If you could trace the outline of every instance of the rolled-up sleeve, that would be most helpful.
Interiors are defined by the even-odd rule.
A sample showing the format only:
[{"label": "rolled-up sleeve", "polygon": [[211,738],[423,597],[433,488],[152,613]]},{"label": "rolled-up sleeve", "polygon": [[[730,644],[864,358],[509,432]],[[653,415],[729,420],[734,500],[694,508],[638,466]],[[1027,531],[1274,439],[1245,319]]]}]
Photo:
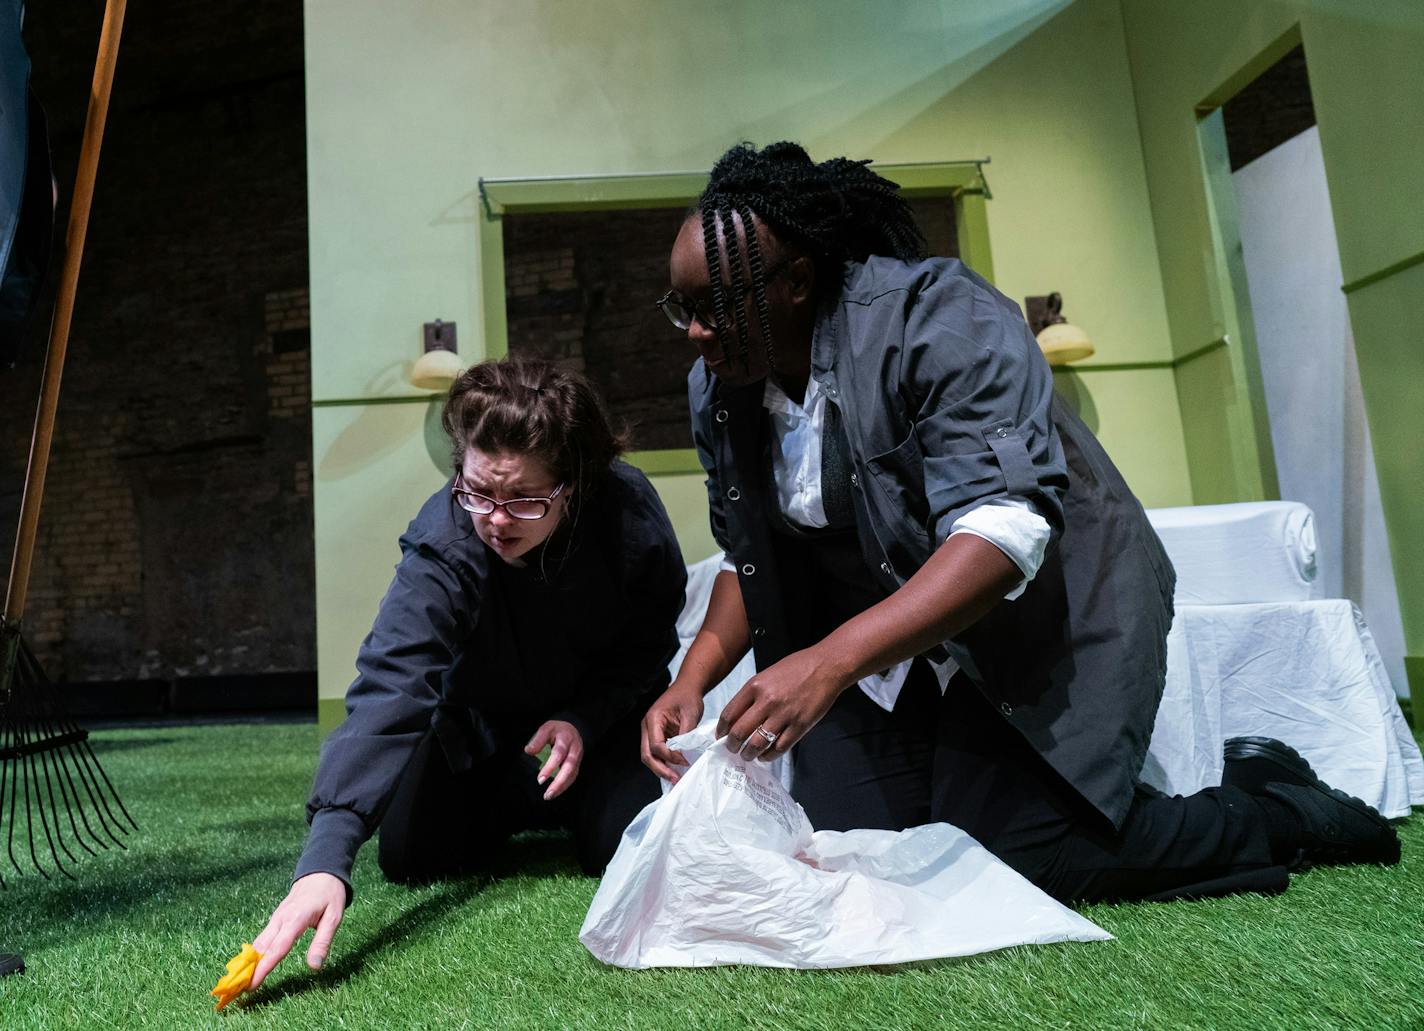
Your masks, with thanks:
[{"label": "rolled-up sleeve", "polygon": [[950,537],[965,533],[980,537],[999,548],[1021,570],[1022,578],[1005,596],[1005,600],[1014,600],[1021,596],[1029,581],[1037,575],[1052,535],[1052,528],[1027,499],[1015,496],[988,501],[970,510],[953,523]]},{"label": "rolled-up sleeve", "polygon": [[944,541],[962,517],[989,500],[1015,497],[1029,499],[1057,534],[1062,528],[1062,495],[1068,484],[1063,448],[1049,416],[1053,390],[1051,372],[1021,316],[984,286],[968,277],[956,277],[945,283],[931,283],[916,298],[907,316],[903,375],[906,392],[919,405],[914,429],[922,456],[929,531],[934,539]]},{"label": "rolled-up sleeve", "polygon": [[359,650],[356,664],[358,674],[346,696],[347,719],[325,741],[307,809],[311,830],[295,876],[319,871],[332,873],[350,884],[350,871],[356,850],[374,832],[418,743],[429,729],[441,696],[443,678],[453,662],[456,645],[470,634],[479,601],[439,555],[424,546],[406,546],[372,629]]}]

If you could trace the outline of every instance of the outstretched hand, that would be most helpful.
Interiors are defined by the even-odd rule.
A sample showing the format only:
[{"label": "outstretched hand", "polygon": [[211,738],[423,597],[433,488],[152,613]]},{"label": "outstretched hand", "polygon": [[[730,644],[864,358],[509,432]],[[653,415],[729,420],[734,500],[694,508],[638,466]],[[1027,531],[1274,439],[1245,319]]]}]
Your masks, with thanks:
[{"label": "outstretched hand", "polygon": [[295,882],[287,896],[277,907],[263,931],[253,942],[253,946],[262,956],[254,973],[249,989],[256,989],[270,972],[284,959],[298,939],[309,929],[316,928],[306,956],[307,964],[313,970],[320,969],[328,955],[333,938],[343,918],[347,896],[345,883],[333,874],[319,872],[306,875]]}]

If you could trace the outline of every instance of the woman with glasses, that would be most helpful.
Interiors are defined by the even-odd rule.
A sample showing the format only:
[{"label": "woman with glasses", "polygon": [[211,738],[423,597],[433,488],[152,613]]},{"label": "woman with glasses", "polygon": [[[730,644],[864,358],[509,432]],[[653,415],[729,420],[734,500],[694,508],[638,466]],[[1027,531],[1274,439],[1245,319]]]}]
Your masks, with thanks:
[{"label": "woman with glasses", "polygon": [[671,290],[657,303],[699,353],[689,378],[694,438],[707,478],[713,532],[729,559],[716,579],[704,621],[673,683],[644,719],[643,759],[662,777],[678,776],[666,739],[700,720],[704,696],[752,649],[759,671],[728,704],[718,723],[729,747],[748,757],[792,756],[792,791],[817,829],[902,828],[933,821],[955,823],[1051,894],[1065,900],[1186,897],[1285,887],[1287,866],[1326,861],[1393,862],[1400,853],[1395,831],[1374,810],[1323,785],[1296,752],[1265,738],[1227,742],[1224,787],[1166,799],[1138,782],[1163,687],[1175,572],[1139,504],[1090,430],[1054,396],[1051,373],[1015,305],[955,259],[923,259],[923,240],[898,189],[857,160],[814,161],[796,144],[777,143],[759,151],[742,144],[722,156],[670,254]]},{"label": "woman with glasses", "polygon": [[510,360],[475,365],[455,381],[442,418],[453,447],[454,476],[426,501],[400,540],[402,558],[357,660],[358,675],[347,694],[347,720],[326,740],[307,809],[311,828],[291,889],[253,945],[263,956],[252,981],[255,988],[308,928],[317,928],[306,959],[320,967],[351,895],[353,857],[366,838],[379,833],[379,867],[394,882],[418,882],[484,868],[508,837],[525,829],[568,828],[582,869],[600,875],[631,818],[658,795],[657,779],[639,762],[639,722],[647,704],[666,686],[687,573],[667,515],[646,477],[617,458],[625,446],[586,380],[545,362]]}]

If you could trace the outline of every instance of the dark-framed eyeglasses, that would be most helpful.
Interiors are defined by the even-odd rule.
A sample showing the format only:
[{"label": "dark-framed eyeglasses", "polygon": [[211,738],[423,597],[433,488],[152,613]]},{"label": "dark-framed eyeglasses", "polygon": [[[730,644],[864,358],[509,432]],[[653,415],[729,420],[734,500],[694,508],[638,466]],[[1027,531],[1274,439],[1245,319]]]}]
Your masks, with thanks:
[{"label": "dark-framed eyeglasses", "polygon": [[[716,331],[716,319],[704,304],[686,296],[675,289],[671,289],[655,302],[655,307],[659,309],[674,327],[683,331],[689,330],[694,320],[710,331]],[[729,307],[735,306],[753,288],[751,283],[738,283],[727,288]],[[769,284],[783,273],[795,259],[787,258],[773,264],[765,273],[765,283]]]},{"label": "dark-framed eyeglasses", "polygon": [[561,483],[548,497],[518,498],[501,501],[461,487],[462,477],[457,474],[456,483],[452,488],[452,494],[463,509],[474,514],[489,515],[497,508],[503,508],[512,519],[531,521],[542,519],[548,514],[553,502],[563,491],[565,484]]}]

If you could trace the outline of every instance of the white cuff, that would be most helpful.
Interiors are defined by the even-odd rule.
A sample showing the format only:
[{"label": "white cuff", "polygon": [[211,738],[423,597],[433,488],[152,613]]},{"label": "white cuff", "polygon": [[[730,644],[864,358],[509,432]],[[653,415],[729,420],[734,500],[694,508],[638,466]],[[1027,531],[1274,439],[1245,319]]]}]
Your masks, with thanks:
[{"label": "white cuff", "polygon": [[997,547],[1018,566],[1024,578],[1005,596],[1005,600],[1013,600],[1021,596],[1027,584],[1039,571],[1051,534],[1051,527],[1028,499],[1015,496],[992,500],[971,510],[954,522],[950,535],[969,533],[988,541]]}]

